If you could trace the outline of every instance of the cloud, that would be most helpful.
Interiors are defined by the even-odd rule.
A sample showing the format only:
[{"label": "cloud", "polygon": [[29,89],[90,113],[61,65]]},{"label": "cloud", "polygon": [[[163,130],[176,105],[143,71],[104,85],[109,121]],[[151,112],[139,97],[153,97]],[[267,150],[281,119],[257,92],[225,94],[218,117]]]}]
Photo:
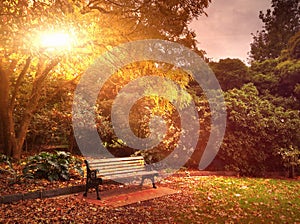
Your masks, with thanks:
[{"label": "cloud", "polygon": [[253,1],[254,0],[229,0],[225,1],[221,0],[214,0],[207,10],[208,17],[202,16],[197,20],[193,21],[189,26],[197,33],[197,39],[200,43],[199,48],[203,49],[208,53],[207,57],[217,59],[231,57],[240,58],[245,61],[247,57],[247,52],[249,52],[252,39],[251,33],[254,33],[262,28],[262,22],[258,19],[259,11],[263,10],[264,11],[268,8],[270,8],[271,2],[270,0]]}]

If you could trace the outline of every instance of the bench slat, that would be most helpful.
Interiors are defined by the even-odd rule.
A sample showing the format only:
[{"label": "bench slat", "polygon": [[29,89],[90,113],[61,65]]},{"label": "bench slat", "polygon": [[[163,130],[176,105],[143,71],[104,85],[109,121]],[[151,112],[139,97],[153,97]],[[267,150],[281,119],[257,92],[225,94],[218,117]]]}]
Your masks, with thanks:
[{"label": "bench slat", "polygon": [[124,163],[120,163],[118,164],[106,164],[102,165],[98,164],[94,165],[96,164],[90,166],[90,167],[95,168],[99,168],[114,167],[116,168],[121,167],[128,167],[132,166],[137,167],[142,167],[146,166],[139,163],[133,163],[127,164],[129,163],[122,164]]},{"label": "bench slat", "polygon": [[116,179],[128,178],[133,177],[131,178],[147,175],[155,175],[159,173],[156,171],[141,171],[143,172],[131,173],[120,174],[105,176],[102,178],[107,179],[117,180]]},{"label": "bench slat", "polygon": [[145,170],[145,167],[137,166],[123,166],[118,167],[106,167],[101,169],[97,169],[99,173],[106,172],[112,172],[118,170],[134,170],[132,171],[137,170]]},{"label": "bench slat", "polygon": [[121,162],[107,163],[89,163],[89,166],[93,168],[107,167],[110,166],[108,167],[112,166],[111,167],[117,166],[115,167],[122,166],[134,166],[132,165],[139,166],[143,166],[145,165],[141,162],[139,161],[135,161],[133,162],[125,162],[119,163]]},{"label": "bench slat", "polygon": [[91,161],[88,163],[92,165],[111,164],[121,164],[119,163],[124,164],[122,163],[126,164],[130,164],[135,163],[143,164],[145,162],[142,160],[133,160],[131,161],[121,161],[123,162],[117,161],[111,161],[113,162],[105,161],[104,162],[98,161]]},{"label": "bench slat", "polygon": [[126,173],[133,173],[137,172],[146,171],[145,169],[134,169],[132,170],[129,169],[125,170],[121,170],[107,171],[109,172],[104,171],[100,171],[98,174],[98,176],[112,175]]},{"label": "bench slat", "polygon": [[122,157],[116,158],[118,157],[112,158],[97,159],[93,159],[87,160],[92,163],[93,162],[99,162],[101,163],[108,162],[129,161],[140,160],[144,161],[144,158],[141,156],[137,156],[139,157]]}]

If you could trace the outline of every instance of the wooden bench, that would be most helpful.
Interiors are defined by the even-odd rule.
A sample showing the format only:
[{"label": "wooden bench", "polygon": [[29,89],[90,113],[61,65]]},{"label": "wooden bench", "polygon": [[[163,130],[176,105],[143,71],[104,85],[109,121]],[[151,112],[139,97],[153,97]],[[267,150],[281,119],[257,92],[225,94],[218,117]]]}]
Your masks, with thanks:
[{"label": "wooden bench", "polygon": [[145,179],[151,179],[153,188],[156,188],[154,177],[158,176],[158,172],[154,170],[147,170],[145,163],[144,158],[140,156],[136,157],[125,157],[117,158],[95,159],[86,159],[85,162],[87,169],[86,187],[84,195],[86,198],[87,193],[90,188],[95,188],[97,195],[97,199],[100,200],[98,185],[103,184],[103,180],[112,180],[117,181],[122,179],[125,180],[133,180],[138,177],[142,177],[141,183],[141,187],[143,184]]}]

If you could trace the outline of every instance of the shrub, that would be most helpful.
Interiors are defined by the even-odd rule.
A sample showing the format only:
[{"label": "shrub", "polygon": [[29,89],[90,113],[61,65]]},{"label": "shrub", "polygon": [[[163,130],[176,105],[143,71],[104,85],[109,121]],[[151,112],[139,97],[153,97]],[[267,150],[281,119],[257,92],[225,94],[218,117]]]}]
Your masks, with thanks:
[{"label": "shrub", "polygon": [[[241,89],[235,89],[228,91],[225,95],[227,106],[228,116],[226,133],[218,155],[225,163],[226,168],[240,172],[241,175],[261,176],[267,171],[276,171],[283,170],[282,162],[285,164],[295,165],[295,159],[298,154],[297,150],[294,146],[299,145],[299,131],[300,125],[299,112],[296,110],[286,109],[280,106],[277,106],[268,100],[261,98],[255,86],[251,83],[243,86]],[[284,148],[284,151],[277,151]],[[287,147],[291,144],[292,148]]]},{"label": "shrub", "polygon": [[0,154],[0,164],[4,164],[4,166],[2,167],[0,167],[0,172],[3,173],[7,173],[13,176],[16,176],[16,172],[12,165],[11,160],[11,158],[3,154]]},{"label": "shrub", "polygon": [[56,180],[69,180],[71,176],[75,173],[79,174],[83,176],[82,164],[81,160],[75,157],[70,155],[70,153],[62,151],[58,151],[54,153],[42,152],[37,155],[32,156],[27,159],[25,163],[25,167],[23,169],[23,173],[24,177],[30,178],[41,179],[47,179],[51,181]]}]

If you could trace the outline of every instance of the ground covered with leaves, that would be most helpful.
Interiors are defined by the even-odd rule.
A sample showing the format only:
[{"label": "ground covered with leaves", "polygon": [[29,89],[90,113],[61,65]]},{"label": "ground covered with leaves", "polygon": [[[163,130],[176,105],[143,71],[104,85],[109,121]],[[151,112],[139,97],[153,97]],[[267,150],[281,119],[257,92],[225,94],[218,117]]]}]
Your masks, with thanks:
[{"label": "ground covered with leaves", "polygon": [[265,222],[272,223],[300,223],[300,181],[294,180],[265,179],[211,176],[197,176],[191,175],[186,170],[178,175],[166,179],[160,182],[159,186],[169,187],[178,190],[179,193],[162,197],[117,208],[93,205],[88,202],[84,199],[80,199],[75,195],[53,198],[22,201],[10,204],[1,204],[0,223],[51,223],[55,222],[60,223],[234,223],[260,223]]}]

